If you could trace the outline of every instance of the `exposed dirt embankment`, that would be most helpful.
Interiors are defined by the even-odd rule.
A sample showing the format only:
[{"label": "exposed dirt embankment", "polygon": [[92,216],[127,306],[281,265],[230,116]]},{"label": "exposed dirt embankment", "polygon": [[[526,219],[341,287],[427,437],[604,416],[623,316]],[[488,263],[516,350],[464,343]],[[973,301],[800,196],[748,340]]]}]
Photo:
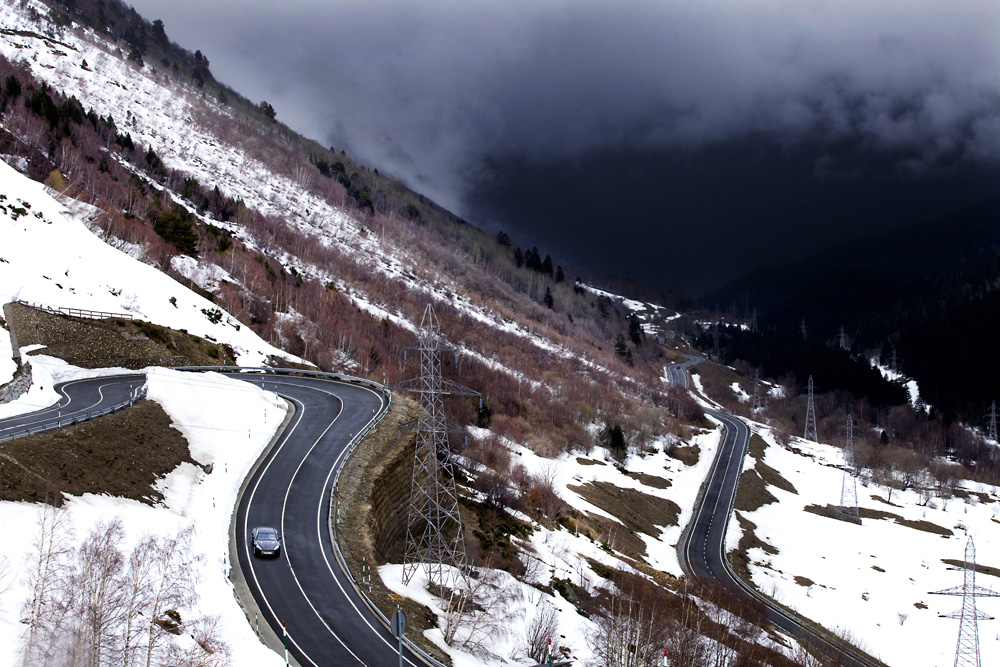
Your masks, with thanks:
[{"label": "exposed dirt embankment", "polygon": [[[400,430],[401,425],[416,418],[419,413],[418,404],[406,397],[394,393],[393,407],[374,432],[367,436],[345,465],[339,481],[340,512],[339,541],[349,568],[356,578],[361,579],[364,564],[375,567],[388,562],[402,563],[414,454],[414,431]],[[388,618],[397,610],[397,602],[407,615],[406,635],[424,650],[445,664],[450,664],[450,658],[423,638],[423,631],[436,626],[436,619],[429,609],[406,599],[394,600],[376,573],[372,578],[372,592],[368,595]]]},{"label": "exposed dirt embankment", "polygon": [[154,482],[185,462],[197,465],[191,458],[186,440],[178,430],[171,427],[171,419],[156,402],[143,400],[126,410],[88,422],[45,433],[20,438],[0,444],[0,500],[61,503],[63,493],[78,496],[85,493],[106,494],[133,499],[152,504],[163,498],[153,487]]},{"label": "exposed dirt embankment", "polygon": [[93,320],[52,313],[19,303],[10,303],[5,306],[8,325],[18,346],[38,344],[47,346],[41,353],[63,359],[69,363],[84,368],[117,367],[140,369],[147,366],[200,365],[234,364],[232,349],[192,335],[142,321],[117,319]]},{"label": "exposed dirt embankment", "polygon": [[413,432],[400,430],[401,424],[415,418],[418,410],[416,404],[404,397],[394,395],[392,409],[375,430],[366,437],[347,462],[341,475],[339,484],[340,512],[340,543],[353,572],[356,558],[359,569],[362,557],[369,563],[401,562],[412,470]]}]

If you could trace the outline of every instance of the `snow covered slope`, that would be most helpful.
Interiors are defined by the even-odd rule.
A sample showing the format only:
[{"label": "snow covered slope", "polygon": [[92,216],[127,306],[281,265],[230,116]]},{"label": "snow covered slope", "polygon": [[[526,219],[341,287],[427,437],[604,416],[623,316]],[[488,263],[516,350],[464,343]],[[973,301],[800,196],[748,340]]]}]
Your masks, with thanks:
[{"label": "snow covered slope", "polygon": [[[0,301],[5,303],[16,299],[57,307],[66,307],[131,314],[138,318],[232,345],[240,365],[261,366],[270,355],[289,358],[287,354],[265,342],[251,330],[224,314],[219,322],[213,324],[207,314],[217,310],[217,306],[159,271],[108,245],[90,231],[78,214],[56,201],[45,186],[30,180],[0,161]],[[0,376],[0,383],[8,381],[12,370],[4,366],[5,376]],[[74,211],[86,210],[74,201]]]},{"label": "snow covered slope", "polygon": [[[68,515],[71,543],[81,543],[98,523],[120,518],[126,530],[120,549],[129,550],[147,534],[169,538],[193,526],[189,571],[192,581],[196,581],[200,600],[196,608],[179,610],[183,618],[219,616],[217,635],[226,641],[232,651],[232,665],[282,665],[284,660],[260,643],[236,600],[228,576],[229,521],[242,481],[284,417],[286,406],[272,394],[245,382],[213,374],[195,374],[155,368],[149,372],[149,399],[159,403],[188,440],[193,459],[212,472],[184,463],[157,484],[165,499],[160,507],[152,507],[133,500],[87,494],[69,499],[62,511]],[[26,559],[39,532],[37,522],[45,507],[36,503],[0,502],[0,520],[8,534],[19,538],[7,542],[0,561],[0,665],[19,665],[23,626],[20,606],[30,593],[25,580],[29,568]]]},{"label": "snow covered slope", "polygon": [[[974,536],[979,566],[1000,567],[1000,498],[996,487],[965,482],[958,486],[958,497],[944,498],[951,493],[925,489],[889,492],[886,487],[859,481],[857,495],[863,526],[836,520],[813,512],[829,503],[839,505],[843,475],[843,454],[841,448],[795,439],[788,448],[774,444],[767,429],[758,426],[759,433],[772,443],[765,451],[764,462],[789,481],[798,493],[767,487],[778,500],[744,516],[757,525],[756,535],[779,551],[773,556],[755,547],[750,553],[752,579],[760,590],[828,628],[847,630],[887,664],[929,667],[953,664],[958,633],[958,621],[938,617],[962,608],[962,597],[933,595],[929,592],[963,585],[963,572],[944,560],[962,561],[968,535]],[[1000,621],[982,621],[979,625],[982,664],[997,664],[1000,658]],[[1000,581],[994,568],[991,575],[980,573],[975,583],[1000,592]],[[983,597],[977,602],[981,611],[1000,617],[1000,601]],[[739,528],[733,520],[729,538],[730,548],[738,541]],[[753,467],[757,462],[749,456],[745,467]]]}]

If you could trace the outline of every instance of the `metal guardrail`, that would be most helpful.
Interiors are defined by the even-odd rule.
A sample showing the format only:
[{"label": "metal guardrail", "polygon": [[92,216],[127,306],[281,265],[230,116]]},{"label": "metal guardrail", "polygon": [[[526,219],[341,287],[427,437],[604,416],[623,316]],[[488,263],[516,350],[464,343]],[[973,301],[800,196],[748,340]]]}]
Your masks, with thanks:
[{"label": "metal guardrail", "polygon": [[45,311],[53,314],[69,316],[86,319],[113,319],[134,320],[134,315],[127,313],[116,313],[75,308],[50,306],[43,304],[29,302],[18,299],[13,302],[23,305]]},{"label": "metal guardrail", "polygon": [[23,429],[3,434],[0,434],[0,442],[7,441],[18,438],[50,431],[92,420],[99,417],[115,413],[125,407],[129,407],[146,396],[148,391],[148,380],[131,395],[129,399],[104,409],[83,413],[79,413],[65,418],[57,417],[57,421],[35,426],[28,426]]},{"label": "metal guardrail", "polygon": [[[352,439],[348,446],[347,452],[335,476],[331,493],[330,514],[328,521],[330,527],[331,541],[336,553],[338,564],[351,580],[353,586],[364,602],[386,628],[390,628],[390,620],[364,591],[363,583],[358,581],[348,567],[337,537],[339,522],[339,508],[334,506],[340,503],[337,499],[340,474],[362,438],[372,431],[375,427],[388,412],[392,403],[392,394],[382,385],[373,383],[382,390],[387,399],[381,411],[369,422],[367,426]],[[424,662],[433,667],[448,667],[427,653],[404,635],[401,640],[411,652],[419,656]]]}]

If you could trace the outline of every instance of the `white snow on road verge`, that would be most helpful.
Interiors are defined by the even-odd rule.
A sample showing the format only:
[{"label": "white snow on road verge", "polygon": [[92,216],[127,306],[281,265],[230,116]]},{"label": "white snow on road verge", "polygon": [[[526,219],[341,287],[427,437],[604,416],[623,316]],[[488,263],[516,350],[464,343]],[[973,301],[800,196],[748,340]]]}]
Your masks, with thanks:
[{"label": "white snow on road verge", "polygon": [[[155,508],[132,500],[90,494],[72,498],[65,504],[77,542],[82,541],[96,523],[121,517],[126,530],[128,548],[147,533],[170,537],[193,524],[193,554],[201,558],[191,568],[191,575],[199,578],[200,615],[221,615],[219,631],[232,649],[232,665],[282,665],[283,659],[259,643],[236,600],[228,576],[229,523],[241,483],[285,416],[286,406],[272,393],[262,391],[259,387],[215,373],[198,374],[155,368],[149,370],[149,398],[159,403],[188,440],[193,460],[212,469],[210,473],[188,463],[180,466],[157,483],[165,501]],[[25,557],[30,551],[42,505],[0,501],[0,521],[8,535],[20,536],[7,542],[4,552],[11,570],[6,581],[0,580],[0,591],[7,583],[12,587],[0,597],[0,664],[17,665],[23,625],[19,623],[20,607],[27,594]]]}]

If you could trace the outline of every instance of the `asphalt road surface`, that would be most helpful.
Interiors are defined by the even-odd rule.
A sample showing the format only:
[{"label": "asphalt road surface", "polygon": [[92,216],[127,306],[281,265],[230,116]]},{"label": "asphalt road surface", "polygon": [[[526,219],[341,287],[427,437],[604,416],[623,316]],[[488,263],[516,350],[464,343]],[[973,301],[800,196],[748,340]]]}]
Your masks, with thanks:
[{"label": "asphalt road surface", "polygon": [[33,412],[0,420],[0,438],[22,435],[27,431],[35,433],[70,424],[83,419],[87,414],[127,402],[133,394],[137,390],[145,383],[145,376],[141,374],[129,374],[70,381],[55,385],[54,389],[60,396],[58,402],[46,408]]},{"label": "asphalt road surface", "polygon": [[666,368],[667,379],[671,385],[678,385],[686,389],[689,389],[689,378],[687,369],[703,361],[703,357],[692,355],[685,355],[685,362],[672,364]]},{"label": "asphalt road surface", "polygon": [[[328,523],[332,485],[336,469],[343,464],[345,450],[352,436],[362,430],[383,406],[380,392],[364,386],[311,377],[266,376],[265,386],[295,404],[296,412],[278,442],[250,480],[238,505],[236,529],[238,560],[254,599],[277,636],[282,637],[282,621],[287,625],[289,651],[301,665],[330,666],[367,665],[373,667],[399,665],[397,642],[364,604],[335,560]],[[282,534],[282,551],[278,559],[255,558],[248,536],[254,526],[275,526]],[[424,665],[406,651],[404,664]],[[257,383],[261,378],[240,374],[235,377]]]},{"label": "asphalt road surface", "polygon": [[[694,577],[704,582],[717,584],[730,593],[756,605],[763,605],[769,621],[801,642],[813,646],[835,662],[846,667],[873,667],[879,664],[868,656],[813,629],[800,617],[782,608],[738,578],[730,566],[725,553],[725,538],[750,437],[749,428],[743,420],[716,410],[705,410],[706,414],[722,424],[723,437],[706,481],[704,493],[681,543],[679,551],[682,567]],[[688,356],[685,362],[667,367],[667,378],[673,384],[687,385],[687,368],[701,361],[699,357]]]}]

